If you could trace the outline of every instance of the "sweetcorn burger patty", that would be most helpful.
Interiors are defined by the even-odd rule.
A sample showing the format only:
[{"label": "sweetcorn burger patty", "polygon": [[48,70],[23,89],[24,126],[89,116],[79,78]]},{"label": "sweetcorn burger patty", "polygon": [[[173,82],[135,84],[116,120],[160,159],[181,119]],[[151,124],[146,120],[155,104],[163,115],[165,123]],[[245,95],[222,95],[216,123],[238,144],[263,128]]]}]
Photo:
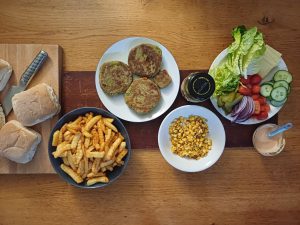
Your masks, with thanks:
[{"label": "sweetcorn burger patty", "polygon": [[104,92],[110,95],[115,95],[123,93],[127,90],[132,82],[133,78],[133,76],[129,68],[125,63],[118,61],[112,61],[103,64],[100,69],[100,85]]},{"label": "sweetcorn burger patty", "polygon": [[128,57],[128,63],[129,67],[133,73],[134,74],[142,77],[146,77],[149,78],[155,76],[159,71],[161,67],[162,61],[162,52],[160,48],[154,45],[148,44],[142,44],[137,46],[132,49],[131,50]]},{"label": "sweetcorn burger patty", "polygon": [[161,95],[158,87],[154,82],[149,79],[145,78],[140,78],[135,80],[134,80],[130,86],[127,90],[125,94],[125,101],[128,106],[132,109],[138,113],[147,113],[153,109],[155,108],[155,106],[159,103]]}]

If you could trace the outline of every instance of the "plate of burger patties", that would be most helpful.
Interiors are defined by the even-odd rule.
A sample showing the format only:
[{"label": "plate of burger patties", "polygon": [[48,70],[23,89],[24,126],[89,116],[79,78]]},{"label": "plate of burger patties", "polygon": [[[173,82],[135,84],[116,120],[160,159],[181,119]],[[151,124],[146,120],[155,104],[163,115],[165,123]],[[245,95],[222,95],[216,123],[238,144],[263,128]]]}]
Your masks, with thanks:
[{"label": "plate of burger patties", "polygon": [[95,76],[96,89],[99,97],[103,104],[107,109],[118,117],[124,120],[134,122],[143,122],[152,120],[158,117],[168,110],[173,103],[178,93],[180,82],[179,70],[175,60],[171,53],[161,44],[151,39],[140,37],[130,37],[117,42],[107,49],[100,60],[98,64]]}]

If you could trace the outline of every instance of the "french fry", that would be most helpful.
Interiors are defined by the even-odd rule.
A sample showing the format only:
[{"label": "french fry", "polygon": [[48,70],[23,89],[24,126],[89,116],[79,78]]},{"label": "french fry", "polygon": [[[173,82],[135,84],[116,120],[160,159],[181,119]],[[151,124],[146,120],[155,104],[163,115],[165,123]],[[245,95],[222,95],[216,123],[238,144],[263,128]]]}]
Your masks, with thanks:
[{"label": "french fry", "polygon": [[84,127],[82,132],[84,136],[88,138],[92,138],[94,136],[92,134],[84,130]]},{"label": "french fry", "polygon": [[88,172],[88,165],[89,167],[88,163],[89,165],[88,158],[86,157],[84,157],[84,176],[87,176]]},{"label": "french fry", "polygon": [[74,137],[71,143],[71,149],[76,149],[78,144],[81,137],[81,134],[80,133],[76,133],[74,136]]},{"label": "french fry", "polygon": [[122,152],[119,153],[116,159],[116,162],[119,163],[128,152],[128,150],[127,149],[123,149]]},{"label": "french fry", "polygon": [[54,132],[52,142],[52,146],[57,146],[59,141],[59,130],[58,130]]},{"label": "french fry", "polygon": [[79,116],[75,121],[70,124],[72,124],[76,125],[80,123],[82,121],[83,117],[81,116]]},{"label": "french fry", "polygon": [[102,182],[103,183],[108,183],[109,181],[109,179],[105,176],[101,177],[98,177],[90,179],[87,181],[87,185],[90,186],[96,183]]},{"label": "french fry", "polygon": [[86,148],[86,153],[91,152],[96,149],[95,148],[94,146],[90,146],[87,150]]},{"label": "french fry", "polygon": [[87,158],[103,158],[105,154],[105,152],[87,152],[86,155]]},{"label": "french fry", "polygon": [[88,131],[97,123],[100,118],[101,120],[101,116],[99,115],[94,117],[88,121],[85,127],[85,130]]},{"label": "french fry", "polygon": [[106,152],[104,159],[105,161],[106,159],[106,161],[111,159],[114,154],[115,151],[121,143],[122,142],[122,138],[120,137],[118,137],[113,143],[110,147],[108,151],[109,152]]},{"label": "french fry", "polygon": [[103,118],[103,121],[107,121],[107,122],[111,123],[115,120],[112,118]]},{"label": "french fry", "polygon": [[69,150],[67,153],[67,158],[69,163],[71,167],[75,172],[76,168],[74,161],[73,156]]},{"label": "french fry", "polygon": [[76,134],[78,131],[68,126],[67,125],[67,130],[71,133]]},{"label": "french fry", "polygon": [[67,124],[64,124],[60,130],[60,131],[63,135],[67,130]]},{"label": "french fry", "polygon": [[93,163],[92,166],[92,173],[96,174],[100,168],[99,167],[101,160],[100,158],[96,158]]},{"label": "french fry", "polygon": [[[91,133],[92,133],[93,137],[92,139],[93,147],[94,145],[97,150],[96,146],[98,144],[99,146],[99,136],[97,131],[95,130],[97,129],[93,129]],[[100,146],[99,147],[100,149]]]},{"label": "french fry", "polygon": [[106,167],[102,167],[104,168],[101,168],[101,172],[105,173],[106,169],[107,171]]},{"label": "french fry", "polygon": [[100,151],[104,151],[105,149],[105,143],[103,141],[100,146]]},{"label": "french fry", "polygon": [[62,143],[63,141],[63,133],[60,131],[59,131],[58,144]]},{"label": "french fry", "polygon": [[106,169],[110,171],[113,171],[113,167],[111,166],[107,166]]},{"label": "french fry", "polygon": [[105,142],[108,142],[106,141],[110,140],[112,132],[113,131],[109,128],[108,127],[107,132],[105,136]]},{"label": "french fry", "polygon": [[109,122],[106,120],[104,120],[104,124],[112,130],[116,132],[118,132],[117,128],[110,122]]},{"label": "french fry", "polygon": [[52,153],[54,157],[54,158],[58,158],[60,155],[66,151],[71,149],[71,145],[70,144],[66,144],[65,142],[62,143],[57,146],[56,152],[55,150],[53,153]]},{"label": "french fry", "polygon": [[84,146],[86,149],[89,147],[90,143],[90,138],[85,137]]},{"label": "french fry", "polygon": [[102,172],[100,172],[94,173],[92,172],[88,174],[87,177],[90,178],[104,176],[106,175]]},{"label": "french fry", "polygon": [[105,126],[103,122],[103,119],[101,119],[98,121],[99,123],[100,124],[96,123],[98,124],[98,128],[99,130],[99,126],[104,134],[105,132]]},{"label": "french fry", "polygon": [[78,175],[79,173],[81,177],[84,173],[85,172],[84,167],[84,160],[82,159],[79,163],[77,171]]},{"label": "french fry", "polygon": [[68,174],[76,183],[82,183],[83,181],[82,177],[75,172],[69,167],[63,164],[60,165],[60,166],[62,170]]},{"label": "french fry", "polygon": [[82,158],[84,154],[84,149],[83,151],[81,140],[79,140],[78,143],[75,156],[75,163],[78,164]]},{"label": "french fry", "polygon": [[121,143],[118,149],[118,150],[115,151],[114,156],[118,155],[119,153],[123,151],[124,148],[125,150],[126,146],[126,142],[124,141],[122,142]]},{"label": "french fry", "polygon": [[104,141],[104,137],[103,132],[101,125],[101,121],[103,120],[99,120],[97,123],[98,133],[100,146]]},{"label": "french fry", "polygon": [[106,167],[112,165],[114,162],[114,160],[110,160],[105,162],[100,163],[100,168]]},{"label": "french fry", "polygon": [[[67,158],[68,157],[62,157],[63,163],[68,166],[70,166],[69,162]],[[66,153],[67,153],[67,152],[66,151]]]}]

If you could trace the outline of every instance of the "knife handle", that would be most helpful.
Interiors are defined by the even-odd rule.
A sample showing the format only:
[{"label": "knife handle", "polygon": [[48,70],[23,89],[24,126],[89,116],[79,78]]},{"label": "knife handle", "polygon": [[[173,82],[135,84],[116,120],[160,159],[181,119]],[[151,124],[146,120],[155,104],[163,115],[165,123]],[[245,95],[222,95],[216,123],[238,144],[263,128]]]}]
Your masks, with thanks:
[{"label": "knife handle", "polygon": [[37,73],[45,61],[48,57],[48,53],[42,50],[41,50],[34,59],[22,75],[20,79],[20,86],[27,87],[27,86],[36,73]]}]

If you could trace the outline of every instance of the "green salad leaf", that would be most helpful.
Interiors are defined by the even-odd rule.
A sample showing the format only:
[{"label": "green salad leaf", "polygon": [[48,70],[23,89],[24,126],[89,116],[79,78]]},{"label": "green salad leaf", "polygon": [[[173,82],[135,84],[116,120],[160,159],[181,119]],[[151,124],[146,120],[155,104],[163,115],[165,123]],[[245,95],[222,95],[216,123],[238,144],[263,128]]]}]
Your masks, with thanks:
[{"label": "green salad leaf", "polygon": [[238,26],[232,30],[232,36],[234,40],[229,46],[227,50],[228,53],[224,62],[223,62],[215,68],[211,72],[216,84],[215,95],[221,95],[232,91],[236,91],[239,83],[239,79],[240,75],[244,75],[246,72],[248,67],[253,60],[257,59],[263,55],[266,49],[262,33],[258,31],[256,27],[251,28],[247,30],[245,26]]}]

